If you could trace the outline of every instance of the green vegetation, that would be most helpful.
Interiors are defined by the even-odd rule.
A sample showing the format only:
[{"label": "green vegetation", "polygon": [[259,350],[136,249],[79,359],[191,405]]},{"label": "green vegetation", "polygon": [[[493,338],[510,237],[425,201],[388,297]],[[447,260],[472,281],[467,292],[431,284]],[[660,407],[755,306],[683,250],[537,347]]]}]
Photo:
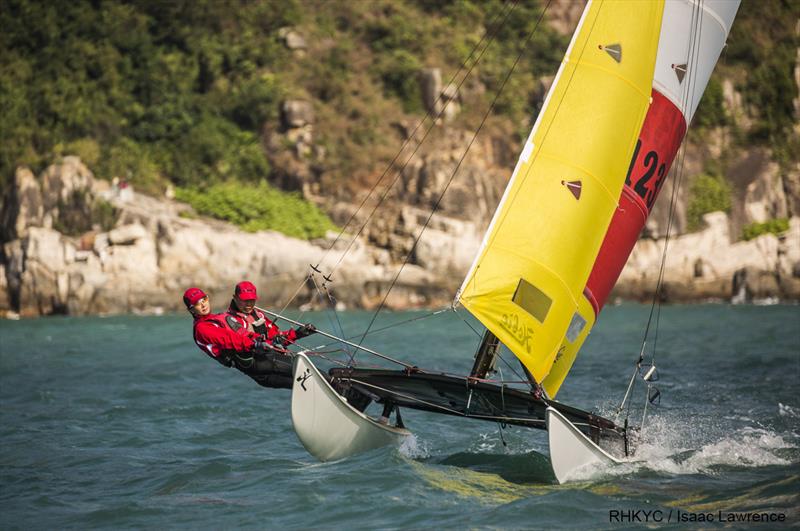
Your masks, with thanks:
[{"label": "green vegetation", "polygon": [[240,182],[231,181],[224,183],[216,184],[205,190],[182,188],[176,189],[176,198],[190,204],[196,210],[235,224],[248,231],[269,230],[278,231],[290,236],[307,239],[324,236],[327,230],[336,229],[330,219],[314,205],[302,199],[299,194],[282,192],[263,182],[256,185],[250,185]]},{"label": "green vegetation", "polygon": [[87,191],[74,190],[66,203],[59,198],[58,205],[58,215],[53,222],[54,228],[63,234],[74,236],[79,236],[92,229],[95,224],[102,230],[107,232],[113,228],[118,216],[116,209],[108,202],[100,197],[89,202]]},{"label": "green vegetation", "polygon": [[[264,149],[266,132],[280,130],[280,103],[288,98],[311,99],[316,111],[315,143],[325,147],[326,182],[331,191],[339,190],[343,181],[359,181],[390,159],[398,139],[390,123],[424,115],[418,78],[421,68],[439,66],[448,81],[479,40],[487,24],[496,24],[510,4],[499,0],[330,2],[326,0],[278,0],[262,2],[204,0],[71,2],[62,3],[39,0],[8,0],[0,12],[0,110],[4,119],[0,135],[0,185],[7,182],[17,165],[26,164],[38,171],[62,154],[77,154],[102,178],[123,177],[145,192],[160,194],[169,182],[185,187],[203,186],[232,179],[255,183],[271,176],[272,167]],[[485,110],[542,9],[538,0],[522,1],[474,72],[488,88],[471,98],[472,120]],[[530,93],[538,74],[553,72],[567,41],[542,24],[496,110],[515,119],[531,119]],[[310,46],[305,56],[294,55],[282,40],[281,28],[296,27]],[[281,161],[280,151],[290,146],[280,146],[269,156]]]},{"label": "green vegetation", "polygon": [[264,121],[277,118],[283,87],[270,70],[280,70],[290,57],[274,36],[275,29],[298,21],[299,3],[286,0],[270,4],[242,2],[233,9],[227,3],[214,0],[161,2],[60,2],[8,0],[0,11],[0,110],[4,118],[0,136],[0,179],[5,182],[19,163],[39,169],[61,154],[78,154],[102,177],[123,176],[143,190],[158,193],[169,180],[181,185],[221,181],[233,177],[254,181],[267,177],[270,167],[258,138]]},{"label": "green vegetation", "polygon": [[745,240],[750,240],[767,233],[779,235],[789,229],[789,220],[786,218],[776,218],[763,223],[751,223],[743,228],[742,237]]},{"label": "green vegetation", "polygon": [[796,135],[790,134],[795,120],[792,100],[796,97],[798,88],[793,77],[797,49],[800,44],[800,38],[796,31],[797,21],[800,17],[800,2],[793,0],[745,0],[740,7],[728,41],[728,45],[720,60],[721,67],[716,75],[729,74],[736,80],[736,88],[742,92],[747,109],[756,119],[755,125],[748,133],[746,142],[764,143],[796,162],[800,157],[800,151],[789,149],[792,142],[796,143]]},{"label": "green vegetation", "polygon": [[706,128],[717,127],[729,125],[729,119],[723,104],[723,91],[721,83],[716,77],[712,77],[709,81],[698,108],[693,121],[693,127]]},{"label": "green vegetation", "polygon": [[[43,0],[4,0],[0,16],[0,189],[8,184],[16,166],[24,163],[38,172],[60,155],[77,154],[102,178],[123,177],[142,191],[159,194],[171,183],[189,193],[233,181],[256,187],[294,173],[295,147],[282,136],[281,103],[290,98],[311,101],[315,116],[312,150],[302,154],[322,195],[348,198],[380,175],[402,142],[397,124],[417,124],[425,114],[418,79],[421,68],[441,68],[443,84],[449,82],[464,63],[469,67],[481,56],[459,94],[462,111],[451,126],[474,131],[519,55],[519,61],[481,134],[507,137],[512,130],[524,138],[535,118],[539,77],[554,74],[569,39],[538,20],[545,2],[538,0],[381,0],[359,1],[305,0],[170,0],[105,0],[101,2],[54,2]],[[789,0],[744,0],[731,35],[694,121],[699,130],[736,123],[723,107],[722,77],[732,78],[755,122],[754,129],[733,134],[742,144],[767,143],[782,162],[798,160],[800,140],[792,133],[792,99],[798,92],[791,75],[798,41],[794,28],[800,13],[800,2]],[[294,28],[307,42],[305,53],[294,52],[285,45],[283,28]],[[486,33],[496,34],[490,45],[469,56]]]},{"label": "green vegetation", "polygon": [[729,212],[731,207],[731,187],[723,177],[714,175],[700,174],[691,185],[689,191],[689,201],[687,209],[687,228],[691,231],[697,230],[703,227],[703,215],[712,212],[718,211]]}]

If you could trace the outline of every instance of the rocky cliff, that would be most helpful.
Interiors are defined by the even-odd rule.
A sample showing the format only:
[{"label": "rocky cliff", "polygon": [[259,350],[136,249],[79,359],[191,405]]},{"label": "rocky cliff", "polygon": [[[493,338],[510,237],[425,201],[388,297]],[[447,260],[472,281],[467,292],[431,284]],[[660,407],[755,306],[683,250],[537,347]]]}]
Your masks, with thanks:
[{"label": "rocky cliff", "polygon": [[[248,14],[264,5],[214,6],[213,29],[162,4],[115,11],[114,17],[129,13],[135,40],[151,44],[132,50],[114,31],[107,37],[91,34],[75,20],[99,28],[115,2],[70,5],[63,22],[50,4],[51,17],[7,24],[13,35],[8,73],[12,105],[0,165],[5,168],[0,233],[0,313],[25,316],[179,310],[181,290],[194,283],[208,289],[221,305],[235,283],[245,277],[260,285],[264,304],[324,305],[316,288],[305,281],[312,263],[331,276],[336,303],[351,307],[375,307],[393,284],[387,305],[399,308],[449,303],[472,260],[520,152],[519,138],[526,136],[549,88],[561,50],[557,34],[567,38],[581,14],[583,2],[553,1],[537,52],[506,90],[502,104],[481,121],[504,73],[494,69],[515,51],[516,33],[510,30],[464,83],[447,81],[462,59],[441,52],[465,46],[490,26],[489,12],[479,24],[469,3],[439,11],[432,3],[321,3],[317,9],[276,15],[270,26],[240,32],[253,22],[272,18]],[[666,257],[661,295],[666,300],[800,300],[800,162],[800,49],[796,45],[800,30],[793,3],[744,3],[727,46],[691,131],[614,293],[621,298],[650,299]],[[242,179],[296,191],[325,210],[345,232],[308,242],[268,231],[247,233],[161,195],[175,185],[201,187],[211,181]],[[119,70],[128,60],[98,68],[82,39],[98,39],[108,54],[152,60],[160,69]],[[99,101],[51,101],[52,81],[76,83],[70,94],[93,94]],[[698,204],[704,182],[716,185],[722,214]],[[25,27],[50,25],[43,47],[30,47]],[[753,225],[776,223],[767,234],[745,241]],[[533,5],[521,4],[528,24],[535,20]],[[53,115],[58,123],[83,125],[51,131]],[[134,192],[123,178],[159,197]],[[483,128],[465,156],[478,123]],[[0,16],[28,18],[12,9]],[[138,85],[116,84],[136,77]]]},{"label": "rocky cliff", "polygon": [[[290,299],[295,306],[324,306],[332,303],[306,278],[313,263],[334,277],[328,287],[339,307],[375,307],[383,298],[389,285],[395,283],[386,304],[393,309],[447,304],[470,265],[503,185],[499,178],[481,179],[482,167],[471,166],[455,198],[429,220],[430,210],[424,181],[437,182],[436,171],[446,150],[407,171],[405,185],[398,195],[411,194],[413,205],[387,207],[359,238],[335,236],[308,242],[267,231],[247,233],[220,221],[196,218],[189,206],[166,199],[156,199],[97,179],[77,157],[66,157],[37,177],[26,168],[18,168],[12,192],[5,198],[2,216],[5,241],[0,264],[0,313],[28,317],[53,314],[99,314],[173,311],[181,308],[180,295],[188,285],[200,285],[209,291],[218,307],[226,302],[234,284],[245,277],[260,285],[263,304],[281,305]],[[738,241],[731,233],[734,218],[715,212],[706,216],[705,230],[670,238],[644,237],[636,247],[615,291],[618,297],[643,300],[652,297],[667,244],[663,299],[669,301],[726,300],[800,300],[800,217],[792,216],[788,231],[778,235],[766,234],[749,241]],[[789,197],[774,182],[774,174],[768,171],[756,174],[747,186],[740,209],[748,219],[758,220],[774,211],[789,212]],[[113,209],[113,223],[106,226],[85,225],[102,203]],[[396,281],[404,259],[426,221],[427,228]],[[76,217],[88,230],[75,234]],[[354,212],[355,205],[340,204],[343,212]]]},{"label": "rocky cliff", "polygon": [[[335,237],[310,242],[294,239],[272,232],[245,233],[228,224],[210,219],[190,219],[188,206],[112,187],[107,182],[94,179],[92,173],[76,157],[67,157],[37,177],[23,167],[15,173],[15,187],[5,202],[2,216],[8,239],[3,246],[3,259],[0,265],[0,312],[27,317],[52,314],[98,314],[171,311],[181,308],[181,292],[190,285],[201,285],[215,298],[215,307],[226,303],[235,283],[246,277],[260,285],[263,304],[284,304],[299,289],[293,305],[328,303],[318,299],[318,291],[303,281],[314,263],[329,272],[341,260],[333,277],[339,304],[368,307],[375,305],[383,287],[397,274],[385,251],[358,241],[344,254],[351,241],[344,237],[331,249]],[[407,265],[398,280],[394,298],[388,301],[389,306],[416,306],[440,303],[450,295],[440,291],[443,284],[438,276],[417,265]],[[64,211],[105,200],[116,210],[116,222],[109,231],[96,226],[82,234],[70,235],[56,230]]]}]

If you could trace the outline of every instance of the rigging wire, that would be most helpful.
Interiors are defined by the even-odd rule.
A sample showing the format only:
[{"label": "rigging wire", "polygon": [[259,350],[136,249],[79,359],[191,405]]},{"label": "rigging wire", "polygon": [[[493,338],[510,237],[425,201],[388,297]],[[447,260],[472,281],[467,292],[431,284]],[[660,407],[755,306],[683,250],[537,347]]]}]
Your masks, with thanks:
[{"label": "rigging wire", "polygon": [[[519,185],[513,196],[509,196],[508,201],[509,206],[505,211],[500,219],[498,219],[497,227],[492,235],[489,235],[489,239],[485,242],[484,247],[487,248],[491,245],[499,232],[499,230],[511,210],[510,206],[513,204],[522,187]],[[538,157],[541,152],[545,141],[549,134],[549,131],[553,124],[551,120],[542,136],[542,140],[538,149],[536,149],[533,155],[534,159],[530,162],[524,175],[519,178],[522,183],[527,179],[530,172],[533,167],[533,161]],[[575,63],[579,64],[585,50],[589,43],[589,39],[587,39],[582,48]],[[566,88],[570,86],[577,69],[573,69],[568,80],[566,82]],[[537,22],[537,26],[542,19],[552,0],[548,0],[548,2],[539,18]],[[564,98],[561,98],[558,102],[555,109],[554,114],[557,114],[559,110]],[[590,36],[593,32],[597,19],[595,18],[589,31]],[[565,61],[571,61],[571,58],[565,57]],[[602,3],[599,8],[602,9]],[[569,47],[567,52],[569,54]],[[531,34],[528,39],[533,35]]]},{"label": "rigging wire", "polygon": [[[681,184],[685,175],[685,167],[686,147],[681,152],[681,158],[680,169],[673,192],[664,245],[659,282],[659,287],[663,282],[667,251],[677,203],[677,199]],[[690,66],[697,67],[699,60],[699,53],[702,40],[704,0],[700,0],[698,7],[699,13],[699,22],[697,26],[697,34],[691,46],[691,53],[694,57],[690,62]],[[697,83],[697,76],[690,76],[687,80],[687,88],[686,86],[688,110],[694,107],[695,90]],[[651,363],[655,365],[655,359],[662,304],[661,303],[661,297],[658,297],[658,308],[656,316],[656,324],[654,334],[654,339],[653,348],[651,356]],[[686,125],[688,130],[689,124]]]},{"label": "rigging wire", "polygon": [[[418,316],[401,321],[389,324],[389,325],[376,329],[369,332],[370,335],[387,330],[392,328],[438,315],[447,311],[450,311],[450,307],[430,312],[421,316]],[[338,343],[339,340],[321,345],[314,348],[317,349],[326,348],[334,344]],[[351,340],[359,337],[361,333],[346,337],[342,336],[347,340]]]},{"label": "rigging wire", "polygon": [[[440,92],[431,108],[408,136],[381,175],[342,228],[339,233],[323,255],[318,261],[316,266],[311,266],[313,270],[318,270],[320,265],[339,241],[347,229],[386,176],[390,173],[396,162],[408,145],[415,137],[417,131],[427,119],[432,117],[438,104],[444,97]],[[499,19],[503,16],[503,21],[491,30],[487,29],[472,49],[466,60],[461,64],[446,86],[452,85],[455,79],[459,76],[488,36],[488,42],[469,68],[457,88],[461,87],[496,36],[499,31],[505,24],[512,11],[516,8],[519,0],[514,0],[504,16],[501,9],[489,23],[489,28]],[[361,226],[358,232],[351,240],[333,270],[335,270],[352,247],[353,243],[365,228],[375,210],[371,213]],[[422,139],[418,141],[417,147],[414,151],[413,156],[426,137],[436,120],[442,115],[449,104],[449,99],[442,109],[433,119],[433,123]],[[295,293],[285,304],[281,313],[289,306],[305,283],[301,283]],[[387,190],[394,186],[396,179],[389,186]],[[385,193],[378,203],[379,206],[385,197]],[[397,172],[402,172],[405,165]]]},{"label": "rigging wire", "polygon": [[[680,161],[677,167],[675,182],[672,189],[661,261],[655,289],[653,295],[647,323],[642,341],[642,345],[627,391],[617,411],[617,417],[625,406],[627,401],[626,424],[630,416],[632,404],[628,400],[635,386],[636,377],[640,372],[645,356],[646,347],[654,314],[656,318],[653,334],[653,345],[651,351],[651,363],[654,368],[661,309],[661,291],[663,284],[665,272],[665,267],[672,227],[675,217],[680,186],[685,174],[686,144],[680,148],[678,157]],[[693,75],[699,60],[703,18],[703,0],[692,4],[692,17],[690,23],[692,30],[690,34],[689,55],[687,63],[686,84],[683,88],[681,100],[685,109],[690,110],[693,106],[694,88],[697,82],[697,76]],[[644,426],[651,385],[648,381],[641,426],[643,430]],[[687,131],[684,136],[688,133],[689,123],[687,123]]]},{"label": "rigging wire", "polygon": [[529,33],[514,62],[502,82],[493,100],[468,145],[450,176],[421,229],[414,241],[402,264],[385,294],[378,308],[374,314],[359,344],[362,344],[365,337],[380,312],[383,308],[390,292],[393,288],[404,268],[413,254],[422,235],[426,229],[439,206],[445,194],[456,175],[476,139],[489,116],[493,110],[502,92],[512,73],[513,73],[535,32],[538,28],[552,0],[548,0],[548,3],[542,11],[536,23]]},{"label": "rigging wire", "polygon": [[[402,173],[421,147],[436,124],[436,120],[443,114],[450,103],[449,99],[436,117],[430,124],[422,137],[417,143],[411,154],[397,171],[395,177],[391,182],[384,190],[378,201],[373,207],[371,211],[357,233],[350,241],[347,247],[331,270],[330,276],[337,270],[346,255],[350,250],[356,239],[363,231],[379,207],[381,206],[388,195],[402,175]],[[516,0],[506,14],[501,24],[497,26],[489,41],[480,53],[456,87],[458,92],[461,88],[496,36],[505,24],[517,4],[518,0]]]},{"label": "rigging wire", "polygon": [[[344,332],[338,313],[335,308],[335,301],[326,287],[325,290],[325,294],[327,298],[329,308],[334,311],[328,311],[329,319],[333,326],[334,320],[330,315],[332,313],[335,320],[335,326],[333,328],[341,337],[345,336]],[[318,293],[322,298],[323,294],[319,286],[313,276],[311,278]],[[342,349],[349,354],[350,354],[348,347],[344,342]]]}]

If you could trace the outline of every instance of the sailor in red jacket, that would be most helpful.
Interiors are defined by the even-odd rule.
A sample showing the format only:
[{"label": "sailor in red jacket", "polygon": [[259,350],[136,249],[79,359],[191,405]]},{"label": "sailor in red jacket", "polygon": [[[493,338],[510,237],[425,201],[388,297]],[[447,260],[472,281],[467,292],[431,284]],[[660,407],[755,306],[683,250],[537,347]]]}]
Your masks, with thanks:
[{"label": "sailor in red jacket", "polygon": [[227,367],[234,367],[249,376],[263,387],[292,388],[292,360],[288,354],[278,352],[257,333],[247,331],[247,323],[243,318],[228,314],[212,314],[208,296],[200,288],[188,288],[184,294],[183,299],[185,305],[194,318],[193,334],[195,342],[203,352]]},{"label": "sailor in red jacket", "polygon": [[242,330],[243,334],[256,332],[272,344],[285,345],[299,339],[315,333],[316,329],[313,324],[307,324],[295,329],[281,331],[275,323],[268,318],[266,314],[255,306],[258,297],[255,285],[248,281],[242,281],[236,285],[232,299],[228,309],[228,314],[236,317],[246,322],[246,328]]}]

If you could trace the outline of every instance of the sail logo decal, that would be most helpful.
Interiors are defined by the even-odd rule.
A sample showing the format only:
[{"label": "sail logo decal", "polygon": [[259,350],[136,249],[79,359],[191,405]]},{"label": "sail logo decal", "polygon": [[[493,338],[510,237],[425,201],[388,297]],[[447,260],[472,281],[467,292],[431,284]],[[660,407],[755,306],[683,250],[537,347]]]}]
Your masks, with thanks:
[{"label": "sail logo decal", "polygon": [[305,391],[309,390],[305,387],[305,383],[311,376],[311,372],[307,367],[303,375],[296,378],[296,381],[299,382],[303,390]]},{"label": "sail logo decal", "polygon": [[553,365],[557,364],[562,357],[566,349],[566,346],[562,345],[557,352],[557,353],[554,360]]},{"label": "sail logo decal", "polygon": [[525,348],[526,352],[530,353],[531,345],[531,339],[533,335],[533,331],[532,328],[525,324],[518,314],[514,313],[507,313],[502,315],[501,326],[512,335],[517,342]]}]

